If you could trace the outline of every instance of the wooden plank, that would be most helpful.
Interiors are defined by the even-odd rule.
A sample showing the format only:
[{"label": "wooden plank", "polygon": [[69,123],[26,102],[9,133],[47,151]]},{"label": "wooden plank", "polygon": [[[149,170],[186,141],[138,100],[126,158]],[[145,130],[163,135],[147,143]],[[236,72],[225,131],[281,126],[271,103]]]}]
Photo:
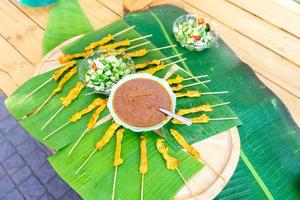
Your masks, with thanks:
[{"label": "wooden plank", "polygon": [[275,3],[295,13],[299,15],[300,15],[300,6],[296,1],[292,0],[271,0]]},{"label": "wooden plank", "polygon": [[34,71],[34,67],[17,51],[2,37],[0,37],[0,44],[1,48],[0,55],[0,86],[1,90],[7,95],[10,95],[18,87],[26,81],[31,77]]},{"label": "wooden plank", "polygon": [[40,8],[31,7],[27,7],[23,6],[16,1],[14,0],[10,0],[11,4],[12,3],[20,10],[32,20],[42,28],[45,29],[47,25],[48,17],[50,9],[54,6],[38,7]]},{"label": "wooden plank", "polygon": [[0,34],[12,44],[24,57],[33,63],[38,63],[42,57],[42,44],[43,30],[29,18],[17,8],[13,4],[7,0],[0,0],[0,19],[1,23],[0,30]]},{"label": "wooden plank", "polygon": [[[237,54],[244,62],[248,63],[255,72],[266,78],[284,89],[296,97],[300,98],[300,68],[292,63],[272,52],[255,42],[249,39],[241,34],[226,26],[219,22],[218,30],[221,37]],[[188,11],[192,13],[197,13],[208,18],[210,18],[200,11],[192,7],[187,4],[184,5],[177,2],[175,4],[179,5]],[[154,3],[166,3],[171,1],[157,1]]]},{"label": "wooden plank", "polygon": [[135,11],[147,8],[148,5],[154,1],[152,0],[123,0],[123,5],[125,10],[128,11],[132,12]]},{"label": "wooden plank", "polygon": [[184,2],[192,6],[206,14],[218,20],[233,29],[239,32],[264,46],[269,49],[275,52],[279,55],[285,58],[298,65],[300,65],[300,40],[287,33],[260,19],[237,7],[230,3],[223,0],[204,0],[200,1],[192,0],[184,0]]},{"label": "wooden plank", "polygon": [[270,0],[253,0],[249,1],[241,0],[228,0],[235,5],[244,9],[250,13],[259,17],[277,27],[287,32],[292,34],[297,37],[300,38],[300,16],[283,7],[277,4]]},{"label": "wooden plank", "polygon": [[86,14],[92,25],[95,29],[97,29],[109,24],[116,20],[120,18],[120,17],[113,12],[102,4],[100,3],[96,0],[80,0],[79,2],[82,8],[84,13]]},{"label": "wooden plank", "polygon": [[101,3],[114,12],[118,15],[121,16],[123,16],[123,0],[114,0],[113,2],[110,0],[99,0],[97,1]]},{"label": "wooden plank", "polygon": [[[249,64],[252,69],[256,72],[260,80],[282,100],[287,107],[291,113],[296,122],[300,125],[300,107],[297,105],[300,105],[300,101],[298,96],[300,95],[300,86],[299,79],[300,75],[299,68],[295,65],[289,62],[276,54],[244,36],[241,34],[220,23],[219,28],[220,37],[228,44],[243,61]],[[172,3],[186,10],[191,13],[197,13],[200,15],[207,17],[204,13],[189,5],[182,1],[170,0],[156,0],[150,6],[155,6],[163,4],[167,4]]]}]

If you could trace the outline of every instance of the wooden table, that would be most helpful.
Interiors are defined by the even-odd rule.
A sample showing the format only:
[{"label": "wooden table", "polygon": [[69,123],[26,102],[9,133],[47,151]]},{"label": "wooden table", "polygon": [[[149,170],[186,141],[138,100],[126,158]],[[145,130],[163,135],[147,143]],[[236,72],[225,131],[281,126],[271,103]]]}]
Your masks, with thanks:
[{"label": "wooden table", "polygon": [[[285,104],[288,108],[296,122],[300,125],[300,5],[291,0],[193,0],[144,0],[140,1],[124,0],[124,7],[130,10],[134,10],[166,3],[172,3],[185,9],[190,12],[197,13],[209,18],[213,18],[218,22],[220,36],[234,51],[243,61],[249,64],[256,73],[260,80],[276,94]],[[40,62],[42,58],[42,40],[47,23],[47,18],[49,13],[50,7],[32,9],[20,6],[15,0],[0,0],[0,19],[1,23],[0,30],[0,88],[4,94],[9,95],[24,82],[32,77],[36,67]],[[95,29],[100,28],[123,16],[123,2],[120,0],[79,0],[81,6]]]}]

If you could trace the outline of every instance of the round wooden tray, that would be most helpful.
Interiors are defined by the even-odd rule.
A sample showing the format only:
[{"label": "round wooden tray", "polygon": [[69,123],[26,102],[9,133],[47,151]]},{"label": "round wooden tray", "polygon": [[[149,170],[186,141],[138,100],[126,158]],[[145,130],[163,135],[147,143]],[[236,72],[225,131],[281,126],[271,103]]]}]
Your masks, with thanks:
[{"label": "round wooden tray", "polygon": [[[240,151],[240,140],[237,128],[235,127],[229,130],[204,140],[193,145],[200,153],[204,161],[208,164],[201,170],[188,182],[193,192],[199,199],[207,200],[215,198],[218,195],[228,182],[235,170],[239,159]],[[43,59],[43,60],[36,70],[36,75],[50,70],[60,65],[56,58],[63,54],[60,49],[82,36],[77,36],[66,41],[61,44],[47,54]],[[193,199],[187,188],[183,187],[177,194],[175,197],[176,200],[184,200]],[[214,171],[215,170],[222,178],[218,177]],[[54,60],[50,62],[49,60]],[[202,161],[201,159],[198,161]],[[213,168],[214,170],[210,169]]]}]

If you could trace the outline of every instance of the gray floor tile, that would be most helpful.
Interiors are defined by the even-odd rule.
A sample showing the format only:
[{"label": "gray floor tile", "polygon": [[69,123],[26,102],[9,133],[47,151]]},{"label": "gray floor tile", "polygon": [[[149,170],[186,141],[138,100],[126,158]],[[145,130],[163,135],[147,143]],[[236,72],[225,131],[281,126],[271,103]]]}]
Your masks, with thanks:
[{"label": "gray floor tile", "polygon": [[47,156],[51,155],[51,151],[35,140],[10,116],[7,110],[4,106],[4,97],[0,95],[0,200],[80,200],[79,195],[70,188],[56,173],[47,160]]}]

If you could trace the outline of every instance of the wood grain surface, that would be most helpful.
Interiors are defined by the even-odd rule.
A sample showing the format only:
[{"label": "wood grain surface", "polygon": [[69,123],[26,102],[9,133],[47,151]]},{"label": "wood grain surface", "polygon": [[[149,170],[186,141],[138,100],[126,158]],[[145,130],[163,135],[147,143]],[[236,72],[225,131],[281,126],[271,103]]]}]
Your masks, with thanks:
[{"label": "wood grain surface", "polygon": [[[300,29],[299,25],[300,19],[300,5],[291,0],[256,0],[252,1],[236,0],[151,0],[124,1],[124,6],[122,0],[79,0],[80,5],[90,20],[95,29],[100,28],[123,16],[123,7],[129,10],[135,10],[144,9],[150,6],[154,6],[169,3],[185,8],[187,11],[200,14],[207,17],[212,18],[218,22],[220,36],[234,51],[237,55],[253,69],[261,80],[283,101],[288,108],[296,122],[300,125]],[[36,66],[41,63],[42,56],[42,39],[47,22],[48,15],[51,7],[35,8],[29,8],[21,6],[14,0],[2,0],[0,3],[0,21],[3,24],[0,29],[0,42],[1,46],[0,55],[0,88],[6,95],[10,95],[14,90],[27,80],[31,78],[34,73]]]}]

